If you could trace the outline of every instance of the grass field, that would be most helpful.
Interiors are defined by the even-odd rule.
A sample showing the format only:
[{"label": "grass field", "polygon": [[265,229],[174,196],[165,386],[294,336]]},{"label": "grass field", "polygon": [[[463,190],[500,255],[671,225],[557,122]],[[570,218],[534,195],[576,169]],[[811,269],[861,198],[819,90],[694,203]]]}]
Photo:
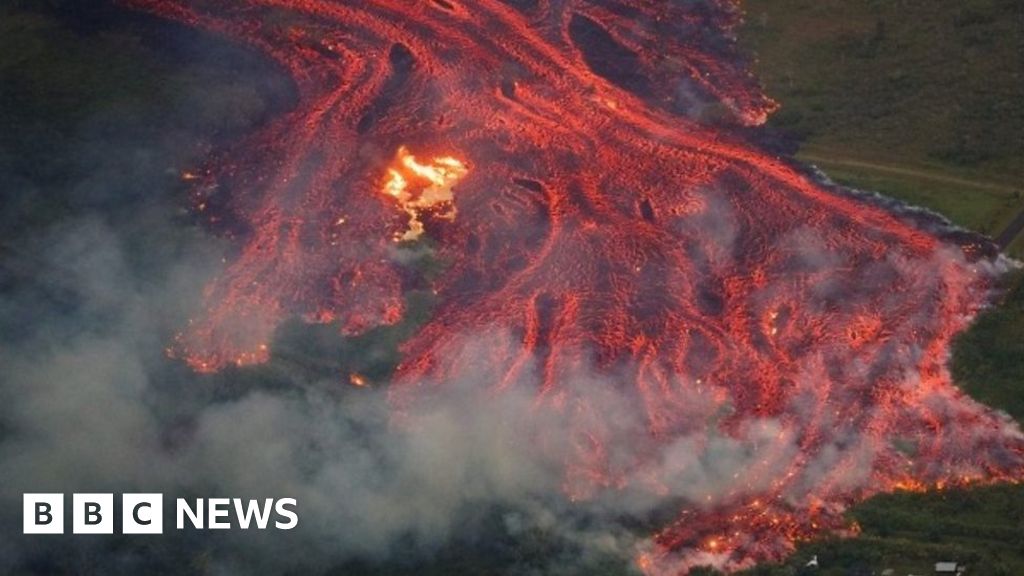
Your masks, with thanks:
[{"label": "grass field", "polygon": [[1017,274],[1008,279],[1007,288],[1008,292],[1001,305],[981,315],[970,330],[960,336],[955,347],[952,366],[955,378],[970,395],[987,404],[1005,410],[1019,421],[1024,422],[1024,336],[1024,274]]},{"label": "grass field", "polygon": [[1014,0],[903,0],[895,3],[872,0],[747,0],[747,23],[740,38],[757,57],[756,72],[782,108],[769,123],[802,141],[797,157],[822,167],[838,182],[877,191],[938,211],[960,225],[995,236],[1024,203],[1024,5]]},{"label": "grass field", "polygon": [[933,169],[912,168],[905,165],[882,164],[852,159],[830,151],[805,146],[798,156],[800,160],[817,165],[837,182],[866,190],[879,191],[914,205],[927,207],[949,218],[961,226],[994,236],[998,234],[1003,228],[1024,205],[1015,199],[1015,190],[1004,185],[978,181],[965,180]]}]

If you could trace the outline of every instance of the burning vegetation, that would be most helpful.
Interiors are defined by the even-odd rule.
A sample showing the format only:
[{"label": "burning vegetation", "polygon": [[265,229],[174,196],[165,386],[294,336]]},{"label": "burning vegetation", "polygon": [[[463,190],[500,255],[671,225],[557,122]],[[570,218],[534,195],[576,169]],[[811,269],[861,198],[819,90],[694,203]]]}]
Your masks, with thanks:
[{"label": "burning vegetation", "polygon": [[[841,516],[848,505],[878,492],[1018,480],[1024,475],[1024,438],[1008,419],[968,399],[955,388],[946,368],[950,340],[987,301],[997,264],[976,238],[956,243],[881,207],[831,190],[740,138],[730,124],[758,125],[774,108],[733,50],[732,35],[741,11],[734,1],[667,3],[632,0],[509,1],[123,0],[127,5],[222,34],[266,52],[293,76],[301,99],[295,109],[193,173],[196,206],[216,229],[238,241],[239,254],[206,292],[205,312],[180,335],[172,351],[201,372],[266,360],[275,327],[295,315],[354,334],[402,320],[408,273],[394,256],[394,242],[431,236],[448,267],[432,282],[439,303],[427,324],[406,342],[391,392],[396,409],[405,411],[446,383],[472,380],[496,391],[530,389],[538,412],[558,413],[569,426],[564,492],[577,502],[611,491],[640,491],[680,508],[636,560],[647,574],[676,574],[703,563],[733,569],[783,557],[800,540],[830,531],[856,532]],[[644,424],[640,430],[613,423],[587,387],[611,394]],[[739,472],[709,476],[721,459],[737,464]],[[486,348],[465,344],[481,333],[489,335]],[[537,437],[539,451],[552,441]]]}]

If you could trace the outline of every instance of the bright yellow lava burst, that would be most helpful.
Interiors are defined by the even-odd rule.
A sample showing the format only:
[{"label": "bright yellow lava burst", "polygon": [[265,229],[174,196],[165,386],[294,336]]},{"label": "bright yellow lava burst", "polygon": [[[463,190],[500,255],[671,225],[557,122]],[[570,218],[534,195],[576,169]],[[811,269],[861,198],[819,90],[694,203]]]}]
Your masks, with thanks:
[{"label": "bright yellow lava burst", "polygon": [[410,217],[409,226],[405,233],[396,237],[396,240],[417,240],[424,230],[420,215],[426,211],[434,211],[437,216],[451,220],[455,218],[456,210],[453,201],[453,186],[469,172],[464,163],[452,157],[434,157],[429,164],[421,164],[403,145],[397,152],[395,163],[388,171],[388,178],[384,185],[384,193],[397,201],[401,207]]}]

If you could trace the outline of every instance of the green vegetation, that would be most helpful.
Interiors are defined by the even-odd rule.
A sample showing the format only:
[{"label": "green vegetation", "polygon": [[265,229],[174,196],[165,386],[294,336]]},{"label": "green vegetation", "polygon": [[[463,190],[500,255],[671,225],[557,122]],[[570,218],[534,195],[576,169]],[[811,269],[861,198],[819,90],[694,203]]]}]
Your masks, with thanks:
[{"label": "green vegetation", "polygon": [[956,223],[995,236],[1014,214],[1024,209],[1021,180],[1024,176],[1024,39],[1019,1],[1009,0],[748,0],[743,40],[758,59],[756,72],[782,108],[769,122],[802,142],[797,157],[818,165],[841,183],[878,191],[941,212]]},{"label": "green vegetation", "polygon": [[986,404],[1005,410],[1019,421],[1024,421],[1024,336],[1024,274],[1015,274],[1008,283],[1008,293],[1001,305],[980,315],[971,329],[960,336],[955,346],[952,367],[955,378],[971,396]]}]

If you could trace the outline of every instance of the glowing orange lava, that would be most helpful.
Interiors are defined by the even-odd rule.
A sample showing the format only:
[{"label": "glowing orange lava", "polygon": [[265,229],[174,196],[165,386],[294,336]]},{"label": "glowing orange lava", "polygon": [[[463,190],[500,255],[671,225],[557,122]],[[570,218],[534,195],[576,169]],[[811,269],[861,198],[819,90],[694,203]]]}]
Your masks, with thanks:
[{"label": "glowing orange lava", "polygon": [[408,241],[417,240],[425,232],[420,214],[429,211],[441,218],[452,220],[457,216],[453,200],[453,186],[466,175],[468,170],[462,162],[452,157],[436,157],[428,164],[422,164],[403,146],[398,151],[395,165],[388,169],[388,179],[384,186],[384,193],[396,200],[401,207],[409,216],[409,228],[394,239]]},{"label": "glowing orange lava", "polygon": [[[401,320],[409,275],[393,241],[430,235],[446,268],[432,283],[439,303],[427,324],[404,344],[392,396],[398,406],[413,405],[436,386],[478,380],[498,391],[529,387],[538,408],[563,415],[573,452],[565,464],[565,489],[576,502],[620,489],[672,496],[681,510],[637,561],[648,574],[678,574],[705,562],[730,570],[785,556],[797,541],[832,531],[853,533],[841,515],[847,506],[881,491],[1024,479],[1024,439],[1013,422],[965,397],[953,384],[946,366],[951,340],[988,301],[997,264],[982,239],[962,235],[957,241],[938,228],[821,184],[797,167],[761,150],[744,136],[775,109],[734,49],[740,6],[736,1],[664,2],[645,0],[123,0],[124,4],[236,39],[269,55],[292,75],[300,98],[297,107],[195,171],[195,203],[214,228],[235,239],[240,253],[205,293],[205,311],[177,339],[174,352],[200,371],[265,360],[275,328],[290,316],[337,324],[346,335]],[[615,408],[640,418],[643,430],[623,429],[592,396],[605,390],[617,394]],[[486,347],[467,345],[487,334]]]}]

